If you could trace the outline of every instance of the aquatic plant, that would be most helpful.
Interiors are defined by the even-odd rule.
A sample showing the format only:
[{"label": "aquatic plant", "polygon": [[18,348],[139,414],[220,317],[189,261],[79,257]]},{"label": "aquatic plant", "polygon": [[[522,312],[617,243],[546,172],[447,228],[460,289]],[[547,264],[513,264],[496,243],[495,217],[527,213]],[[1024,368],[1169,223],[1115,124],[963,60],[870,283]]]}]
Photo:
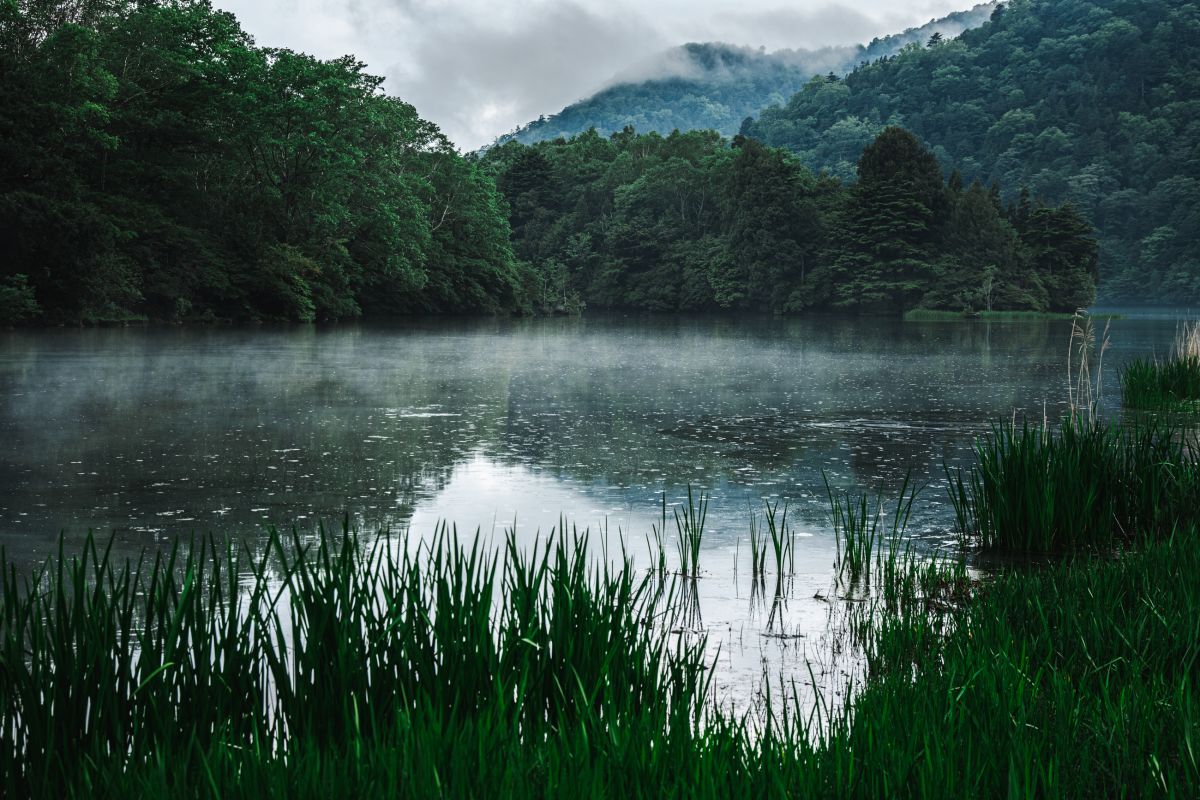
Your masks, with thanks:
[{"label": "aquatic plant", "polygon": [[767,555],[767,536],[763,534],[756,515],[752,514],[749,525],[749,545],[751,557],[751,571],[752,583],[761,584],[765,578]]},{"label": "aquatic plant", "polygon": [[682,576],[692,578],[699,577],[699,564],[700,552],[708,506],[708,499],[703,491],[694,497],[692,488],[689,484],[687,491],[687,507],[673,509],[677,532],[677,544],[679,560],[679,571]]},{"label": "aquatic plant", "polygon": [[776,571],[779,577],[794,575],[795,569],[795,531],[787,526],[787,506],[780,515],[778,503],[772,504],[768,501],[765,505],[765,519],[767,527],[767,532],[775,559]]},{"label": "aquatic plant", "polygon": [[200,788],[240,761],[283,764],[305,752],[347,758],[382,746],[406,750],[404,770],[444,782],[475,781],[448,768],[462,753],[438,752],[450,730],[482,746],[542,746],[560,737],[607,736],[616,720],[631,734],[644,726],[689,729],[709,696],[702,641],[669,643],[665,632],[645,628],[665,596],[647,579],[638,581],[628,560],[600,566],[589,556],[586,534],[552,536],[526,553],[510,538],[501,554],[490,553],[443,527],[427,545],[381,536],[368,544],[351,532],[309,538],[272,532],[260,549],[224,547],[207,537],[136,562],[118,562],[108,545],[89,536],[78,556],[59,551],[42,569],[22,578],[0,553],[0,768],[13,795],[61,796],[100,775],[144,775],[169,767],[165,780]]},{"label": "aquatic plant", "polygon": [[1069,415],[1055,428],[1046,422],[998,425],[976,443],[976,463],[968,469],[947,470],[950,496],[963,537],[985,548],[1022,552],[1060,552],[1086,547],[1107,547],[1137,538],[1161,538],[1194,522],[1200,503],[1200,462],[1195,448],[1174,427],[1151,420],[1121,426]]},{"label": "aquatic plant", "polygon": [[270,797],[584,796],[795,797],[1103,796],[1116,785],[1133,795],[1189,796],[1200,782],[1194,735],[1200,728],[1200,585],[1177,577],[1200,572],[1200,540],[1194,527],[1117,559],[1081,560],[1001,574],[977,592],[958,561],[896,557],[895,598],[857,615],[872,670],[848,706],[819,703],[806,713],[795,684],[770,687],[760,717],[743,716],[716,704],[702,638],[676,636],[651,622],[674,603],[675,590],[635,571],[628,560],[598,564],[581,535],[557,535],[524,550],[510,537],[498,554],[461,541],[445,526],[425,545],[385,536],[272,534],[262,546],[223,546],[208,538],[133,561],[118,561],[107,544],[89,537],[77,554],[60,550],[28,576],[0,553],[0,768],[9,796]]},{"label": "aquatic plant", "polygon": [[[1093,423],[1099,419],[1100,403],[1102,394],[1103,358],[1110,345],[1109,330],[1111,319],[1107,320],[1098,345],[1094,319],[1086,311],[1080,310],[1073,317],[1067,357],[1068,400],[1071,416],[1083,418]],[[1096,365],[1096,373],[1093,380],[1091,365],[1094,357]]]},{"label": "aquatic plant", "polygon": [[910,476],[905,477],[889,528],[885,530],[881,527],[884,511],[882,492],[878,493],[872,506],[867,495],[863,493],[853,500],[848,494],[835,492],[823,474],[834,529],[836,556],[835,570],[839,579],[845,578],[852,585],[864,578],[869,582],[872,568],[881,569],[899,555],[904,532],[907,527],[913,504],[920,490],[912,486]]},{"label": "aquatic plant", "polygon": [[1156,358],[1138,358],[1128,364],[1121,372],[1122,399],[1126,408],[1140,410],[1187,410],[1200,411],[1200,322],[1180,327],[1171,355],[1162,361]]}]

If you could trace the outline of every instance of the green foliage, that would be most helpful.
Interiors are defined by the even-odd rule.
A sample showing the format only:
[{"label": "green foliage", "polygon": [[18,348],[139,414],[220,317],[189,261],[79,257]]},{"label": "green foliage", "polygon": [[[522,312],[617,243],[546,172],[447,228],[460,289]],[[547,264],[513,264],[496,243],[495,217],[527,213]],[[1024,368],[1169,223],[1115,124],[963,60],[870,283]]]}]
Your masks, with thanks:
[{"label": "green foliage", "polygon": [[40,311],[32,289],[29,285],[27,276],[23,274],[18,274],[0,281],[0,324],[9,324],[19,322],[36,316]]},{"label": "green foliage", "polygon": [[1200,570],[1200,541],[1193,527],[1117,559],[1075,560],[1039,569],[1010,569],[974,589],[961,563],[887,556],[876,576],[885,586],[852,614],[853,641],[867,654],[870,676],[846,706],[801,717],[792,696],[768,698],[782,709],[755,721],[714,703],[702,639],[678,640],[648,615],[670,614],[683,595],[659,588],[661,575],[637,577],[629,561],[597,565],[580,538],[557,539],[525,553],[510,542],[499,556],[462,544],[445,530],[422,548],[381,536],[372,545],[353,535],[271,536],[262,549],[228,550],[208,539],[124,564],[90,536],[77,553],[60,546],[44,567],[26,576],[0,554],[0,760],[8,795],[35,797],[327,797],[331,795],[551,797],[1096,797],[1119,786],[1137,796],[1189,797],[1200,778],[1194,743],[1199,724],[1200,583],[1184,579]]},{"label": "green foliage", "polygon": [[0,281],[24,274],[46,321],[87,321],[137,318],[332,319],[401,311],[508,311],[527,307],[503,212],[491,182],[476,173],[412,107],[379,91],[382,82],[351,57],[323,61],[291,51],[256,47],[234,18],[204,0],[51,2],[21,3],[5,0],[0,12]]},{"label": "green foliage", "polygon": [[1181,326],[1172,354],[1164,360],[1145,358],[1135,359],[1121,371],[1122,400],[1126,408],[1155,411],[1200,410],[1200,323]]},{"label": "green foliage", "polygon": [[1105,548],[1129,540],[1165,538],[1195,522],[1195,509],[1200,506],[1200,455],[1177,430],[1152,422],[1120,427],[1071,415],[1055,430],[1048,425],[999,426],[977,444],[977,463],[965,478],[961,470],[950,475],[950,493],[962,533],[986,548],[1018,552],[1058,552],[1089,548]]},{"label": "green foliage", "polygon": [[942,611],[942,592],[919,592],[919,608],[910,614],[887,612],[871,623],[874,672],[865,690],[853,703],[853,720],[824,744],[821,761],[826,791],[796,792],[795,796],[890,797],[1102,797],[1117,791],[1133,796],[1189,797],[1200,783],[1200,758],[1195,745],[1200,726],[1200,677],[1195,658],[1200,649],[1200,587],[1186,577],[1200,566],[1200,541],[1193,523],[1171,539],[1114,558],[1077,558],[1050,566],[1009,568],[987,583],[965,607]]},{"label": "green foliage", "polygon": [[1143,358],[1133,361],[1122,370],[1121,376],[1123,400],[1127,408],[1139,410],[1181,408],[1200,403],[1200,358],[1173,358],[1161,362],[1153,359]]},{"label": "green foliage", "polygon": [[594,131],[529,147],[513,141],[490,149],[480,160],[507,200],[516,254],[534,270],[526,293],[544,307],[634,308],[651,310],[730,309],[788,312],[830,307],[899,313],[916,306],[957,311],[1043,310],[1088,304],[1094,292],[1094,248],[1084,223],[1068,208],[1048,209],[1028,203],[1021,220],[1000,207],[993,194],[976,184],[964,190],[959,182],[945,183],[935,158],[912,134],[894,126],[881,132],[858,157],[860,180],[849,188],[826,176],[815,177],[787,152],[740,136],[728,144],[712,131],[639,135],[628,129],[605,139]]},{"label": "green foliage", "polygon": [[[1072,310],[1088,297],[1087,281],[1097,281],[1096,255],[1076,250],[1068,274],[1061,274],[1043,245],[1085,223],[1098,228],[1102,296],[1108,301],[1156,301],[1176,304],[1200,301],[1200,264],[1196,257],[1200,227],[1200,188],[1194,154],[1199,137],[1196,64],[1200,57],[1200,4],[1153,0],[1012,0],[995,13],[990,22],[951,41],[924,48],[910,47],[858,68],[843,80],[814,78],[788,101],[764,110],[757,120],[748,120],[740,132],[794,152],[811,168],[849,179],[854,165],[845,150],[889,125],[902,125],[927,142],[946,169],[958,168],[967,182],[997,183],[1014,193],[1022,186],[1051,206],[1069,203],[1074,211],[1062,209],[1013,223],[1033,240],[1050,307]],[[1040,287],[1027,284],[1021,290],[1037,301]]]}]

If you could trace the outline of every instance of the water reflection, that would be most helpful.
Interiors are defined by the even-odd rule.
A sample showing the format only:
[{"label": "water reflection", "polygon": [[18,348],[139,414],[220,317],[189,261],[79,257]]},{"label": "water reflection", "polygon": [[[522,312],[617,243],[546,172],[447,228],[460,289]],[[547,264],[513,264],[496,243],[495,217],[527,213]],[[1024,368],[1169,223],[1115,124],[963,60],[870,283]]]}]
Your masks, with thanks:
[{"label": "water reflection", "polygon": [[[720,525],[731,524],[762,497],[788,497],[805,520],[821,521],[822,469],[839,485],[896,488],[908,473],[936,484],[942,460],[960,458],[965,443],[991,423],[1018,414],[1057,414],[1064,400],[1067,323],[1040,321],[913,323],[875,319],[761,320],[588,318],[576,320],[429,322],[402,326],[231,330],[127,329],[0,333],[0,433],[7,443],[0,461],[0,536],[86,527],[150,534],[350,517],[370,526],[449,517],[470,528],[495,519],[544,522],[549,499],[565,504],[553,510],[590,524],[603,516],[632,519],[664,489],[673,494],[688,483],[711,487]],[[1109,365],[1136,353],[1163,352],[1175,330],[1174,317],[1116,321]],[[487,483],[502,474],[505,487],[488,493]],[[1107,394],[1115,396],[1115,369],[1109,368]]]},{"label": "water reflection", "polygon": [[[686,628],[718,633],[724,685],[756,686],[764,667],[792,663],[806,674],[818,649],[827,659],[832,643],[820,641],[833,609],[829,589],[833,548],[822,481],[896,494],[906,477],[928,485],[911,526],[934,545],[950,537],[951,511],[942,498],[942,463],[963,460],[971,440],[991,424],[1018,415],[1056,416],[1064,409],[1069,322],[1033,320],[906,323],[884,319],[587,318],[582,319],[450,321],[324,328],[63,330],[0,334],[0,539],[13,557],[41,558],[61,531],[116,530],[121,545],[131,549],[199,530],[254,535],[265,523],[313,525],[318,521],[430,531],[441,518],[497,538],[509,526],[528,541],[566,519],[582,527],[606,527],[640,555],[661,501],[682,503],[688,484],[708,488],[713,498]],[[777,593],[773,574],[756,590],[748,571],[747,520],[767,498],[786,502],[798,531],[795,573]],[[1105,369],[1107,403],[1115,400],[1118,368],[1127,358],[1169,349],[1179,312],[1114,321]],[[846,674],[825,661],[826,671],[803,679],[841,686]]]}]

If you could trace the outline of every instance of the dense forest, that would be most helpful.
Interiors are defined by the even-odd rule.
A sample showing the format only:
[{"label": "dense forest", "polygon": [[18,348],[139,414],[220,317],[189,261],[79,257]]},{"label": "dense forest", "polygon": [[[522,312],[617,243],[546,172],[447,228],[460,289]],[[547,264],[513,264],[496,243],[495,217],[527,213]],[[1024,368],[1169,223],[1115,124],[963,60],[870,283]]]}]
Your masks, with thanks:
[{"label": "dense forest", "polygon": [[1010,201],[1022,186],[1049,203],[1071,202],[1100,230],[1102,296],[1106,301],[1200,302],[1200,3],[1153,0],[1014,0],[997,10],[989,23],[954,40],[907,47],[895,56],[859,68],[844,79],[817,77],[785,105],[769,109],[743,127],[742,133],[796,153],[811,168],[851,180],[861,148],[887,125],[903,125],[929,144],[945,169],[959,168],[967,181],[999,182]]},{"label": "dense forest", "polygon": [[936,158],[911,133],[896,127],[885,129],[862,153],[852,186],[828,176],[814,176],[794,155],[741,136],[730,144],[712,131],[639,135],[630,130],[605,138],[592,131],[573,138],[529,146],[513,141],[487,151],[482,162],[508,200],[517,256],[545,276],[543,305],[666,310],[725,308],[794,312],[812,308],[894,312],[918,307],[959,311],[1018,309],[1072,311],[1093,301],[1095,286],[1096,246],[1090,227],[1072,207],[1044,207],[1022,194],[1020,201],[1003,207],[998,191],[975,182],[966,186],[956,173],[946,182]]},{"label": "dense forest", "polygon": [[[465,158],[408,104],[389,96],[352,56],[325,62],[293,51],[258,47],[231,16],[203,0],[0,0],[0,322],[87,323],[140,320],[323,320],[419,313],[534,313],[585,307],[669,310],[729,308],[776,312],[828,309],[895,312],[913,308],[1075,310],[1095,297],[1096,247],[1090,227],[1078,211],[1017,194],[1005,205],[999,186],[969,180],[980,171],[976,161],[946,180],[938,156],[900,126],[880,128],[856,149],[853,181],[808,170],[802,157],[742,135],[730,142],[716,132],[584,134],[529,146],[513,141]],[[962,46],[948,43],[932,50],[914,49],[843,81],[822,79],[811,87],[847,87],[872,71]]]},{"label": "dense forest", "polygon": [[380,93],[380,82],[351,57],[325,62],[292,51],[257,47],[233,17],[202,1],[135,2],[131,0],[0,0],[0,321],[90,322],[135,319],[331,319],[376,314],[455,311],[491,312],[523,309],[532,277],[513,259],[502,201],[490,181],[409,105]]},{"label": "dense forest", "polygon": [[934,34],[948,39],[987,21],[996,3],[989,2],[893,35],[874,40],[870,44],[828,47],[817,50],[789,49],[768,53],[760,49],[719,43],[691,43],[662,53],[647,63],[631,67],[632,74],[618,79],[613,85],[550,116],[540,118],[499,139],[501,143],[514,139],[526,144],[579,134],[593,128],[605,136],[629,127],[648,133],[711,129],[728,136],[737,133],[743,121],[771,104],[782,104],[816,74],[844,75],[857,65],[895,54],[906,45],[927,42]]}]

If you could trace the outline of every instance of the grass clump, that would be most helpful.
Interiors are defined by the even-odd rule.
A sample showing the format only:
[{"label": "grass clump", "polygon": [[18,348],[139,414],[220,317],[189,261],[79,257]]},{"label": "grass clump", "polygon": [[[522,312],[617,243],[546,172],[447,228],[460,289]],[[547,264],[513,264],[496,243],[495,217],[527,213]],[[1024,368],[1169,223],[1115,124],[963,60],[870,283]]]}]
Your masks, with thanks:
[{"label": "grass clump", "polygon": [[352,535],[305,540],[273,533],[261,552],[220,548],[207,538],[146,561],[118,562],[107,548],[90,537],[79,555],[60,553],[33,575],[23,577],[0,555],[0,768],[9,796],[92,796],[99,786],[122,796],[262,794],[341,794],[390,784],[390,795],[515,793],[529,781],[553,787],[594,756],[593,741],[616,763],[651,780],[655,761],[643,747],[688,748],[709,691],[700,643],[670,642],[667,633],[645,627],[663,597],[650,578],[637,579],[629,562],[600,566],[587,555],[586,539],[558,537],[531,553],[521,553],[511,539],[500,556],[463,544],[444,529],[430,545],[411,552],[405,541],[382,538],[368,546]]},{"label": "grass clump", "polygon": [[[1200,567],[1200,541],[1193,527],[1174,538],[1149,545],[1118,560],[1082,558],[1035,571],[1009,571],[989,583],[968,605],[946,617],[892,615],[874,623],[876,660],[866,689],[854,700],[852,717],[825,739],[815,760],[830,778],[830,797],[1195,797],[1200,785],[1200,585],[1190,578]],[[931,635],[922,628],[938,621],[947,632]]]},{"label": "grass clump", "polygon": [[673,509],[677,533],[677,545],[680,575],[689,578],[697,578],[700,574],[699,559],[708,506],[708,499],[702,491],[698,498],[694,497],[692,487],[688,485],[687,507]]},{"label": "grass clump", "polygon": [[1126,408],[1138,410],[1189,410],[1200,411],[1200,322],[1180,327],[1171,356],[1161,361],[1155,358],[1139,358],[1127,365],[1121,374],[1122,397]]},{"label": "grass clump", "polygon": [[824,481],[831,512],[834,532],[836,557],[835,566],[837,579],[853,586],[861,581],[870,582],[872,569],[881,570],[888,566],[894,570],[897,558],[902,555],[901,542],[919,489],[910,486],[910,478],[906,475],[889,528],[883,528],[884,506],[882,494],[878,494],[873,505],[865,493],[854,499],[844,493],[834,492],[826,476]]},{"label": "grass clump", "polygon": [[1046,423],[998,426],[976,444],[976,464],[968,470],[948,471],[950,495],[962,535],[986,549],[1028,553],[1054,553],[1086,548],[1106,548],[1140,539],[1161,538],[1195,521],[1200,502],[1200,460],[1195,448],[1175,429],[1152,420],[1122,427],[1073,415],[1064,419],[1056,430]]}]

